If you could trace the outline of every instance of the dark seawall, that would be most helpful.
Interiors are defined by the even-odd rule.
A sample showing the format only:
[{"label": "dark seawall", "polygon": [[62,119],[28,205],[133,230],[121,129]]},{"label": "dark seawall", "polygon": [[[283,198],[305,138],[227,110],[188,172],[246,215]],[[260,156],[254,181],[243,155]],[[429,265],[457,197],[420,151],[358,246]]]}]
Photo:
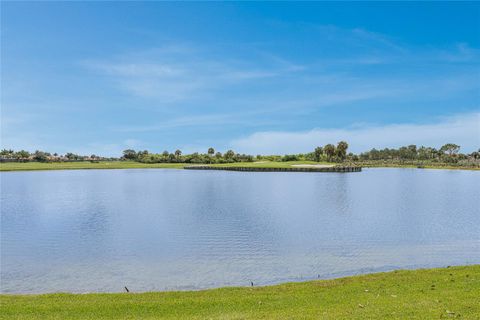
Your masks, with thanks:
[{"label": "dark seawall", "polygon": [[252,167],[246,167],[214,166],[206,166],[201,165],[197,166],[185,166],[184,169],[199,170],[218,170],[237,171],[260,172],[343,172],[359,172],[363,169],[361,167],[347,166],[323,167],[316,168],[314,167],[301,167],[279,168],[274,168]]}]

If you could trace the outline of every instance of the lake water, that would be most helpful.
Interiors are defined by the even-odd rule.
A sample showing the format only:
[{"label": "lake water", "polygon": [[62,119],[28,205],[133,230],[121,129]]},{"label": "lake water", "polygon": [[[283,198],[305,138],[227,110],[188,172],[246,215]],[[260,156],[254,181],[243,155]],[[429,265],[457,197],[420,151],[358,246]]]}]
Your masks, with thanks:
[{"label": "lake water", "polygon": [[1,173],[1,289],[4,293],[87,292],[120,292],[126,286],[132,291],[195,289],[224,286],[248,286],[252,280],[255,285],[333,277],[401,268],[431,267],[480,263],[480,171],[400,169],[365,169],[360,173],[282,173],[137,169],[133,170],[102,170],[7,172]]}]

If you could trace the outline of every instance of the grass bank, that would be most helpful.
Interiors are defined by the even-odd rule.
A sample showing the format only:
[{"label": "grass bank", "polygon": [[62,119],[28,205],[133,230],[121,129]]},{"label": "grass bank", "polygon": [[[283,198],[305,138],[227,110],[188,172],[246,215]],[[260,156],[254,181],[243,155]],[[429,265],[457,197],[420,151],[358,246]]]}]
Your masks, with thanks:
[{"label": "grass bank", "polygon": [[[14,162],[0,163],[0,171],[46,170],[57,170],[80,169],[121,169],[154,168],[168,168],[181,169],[185,166],[195,164],[177,163],[143,163],[132,161],[109,161],[91,162],[86,161],[82,162],[54,162],[50,163],[30,162],[22,163]],[[297,165],[319,165],[340,165],[337,163],[319,162],[307,161],[293,161],[283,162],[262,161],[258,162],[246,162],[219,164],[209,164],[212,166],[250,167],[267,168],[288,168]],[[353,164],[363,167],[384,167],[407,168],[417,168],[419,165],[407,164],[393,164],[381,162],[360,162]],[[454,166],[442,164],[425,164],[422,168],[429,169],[450,169],[473,170],[480,170],[480,167]]]},{"label": "grass bank", "polygon": [[421,165],[423,166],[404,164],[405,165],[399,164],[366,164],[364,165],[360,163],[356,165],[358,165],[365,168],[406,168],[429,169],[435,169],[458,170],[480,170],[480,167],[468,166],[459,166],[445,165],[441,164],[437,165],[432,164],[428,165]]},{"label": "grass bank", "polygon": [[[56,170],[79,169],[125,169],[148,168],[169,168],[182,169],[184,166],[193,164],[179,163],[143,163],[132,161],[108,161],[92,162],[85,161],[81,162],[53,162],[49,163],[33,162],[27,162],[23,163],[15,162],[0,163],[0,171],[12,171],[35,170]],[[221,164],[210,164],[213,166],[224,166],[247,167],[262,167],[273,168],[271,167],[282,168],[291,167],[292,165],[305,164],[330,164],[328,163],[320,163],[309,161],[292,161],[288,162],[245,162]]]},{"label": "grass bank", "polygon": [[36,295],[0,295],[1,310],[0,319],[451,319],[480,319],[480,265],[380,273],[336,279],[284,284],[274,286],[246,288],[226,288],[198,291],[106,294],[58,294]]},{"label": "grass bank", "polygon": [[354,163],[357,165],[365,168],[372,167],[370,168],[379,167],[406,168],[418,168],[431,169],[468,170],[480,170],[480,165],[477,163],[472,163],[468,164],[462,163],[453,164],[449,163],[441,163],[429,161],[406,161],[402,162],[394,161],[372,160],[370,161],[359,161]]},{"label": "grass bank", "polygon": [[293,166],[300,165],[339,165],[336,163],[323,162],[305,161],[286,161],[284,162],[280,161],[276,162],[272,161],[259,161],[257,162],[243,162],[235,163],[217,164],[213,164],[210,166],[231,167],[244,167],[267,168],[289,168]]},{"label": "grass bank", "polygon": [[186,164],[176,163],[162,163],[146,164],[133,161],[107,161],[93,162],[83,161],[81,162],[53,162],[49,163],[35,162],[28,162],[22,163],[14,162],[0,163],[0,171],[13,171],[36,170],[53,170],[88,169],[120,169],[153,168],[175,168],[179,169],[183,168]]}]

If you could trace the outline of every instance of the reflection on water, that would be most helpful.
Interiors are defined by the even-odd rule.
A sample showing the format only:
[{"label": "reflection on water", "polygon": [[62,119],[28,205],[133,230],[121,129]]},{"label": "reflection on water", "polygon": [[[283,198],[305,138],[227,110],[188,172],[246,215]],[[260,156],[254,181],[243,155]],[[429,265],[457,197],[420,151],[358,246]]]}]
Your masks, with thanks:
[{"label": "reflection on water", "polygon": [[134,291],[189,289],[234,285],[263,284],[339,276],[399,268],[426,267],[480,263],[480,194],[478,190],[480,172],[466,171],[399,169],[367,169],[360,173],[271,173],[137,169],[133,170],[92,170],[1,173],[1,291],[18,293],[68,291],[74,292],[121,291],[125,285]]}]

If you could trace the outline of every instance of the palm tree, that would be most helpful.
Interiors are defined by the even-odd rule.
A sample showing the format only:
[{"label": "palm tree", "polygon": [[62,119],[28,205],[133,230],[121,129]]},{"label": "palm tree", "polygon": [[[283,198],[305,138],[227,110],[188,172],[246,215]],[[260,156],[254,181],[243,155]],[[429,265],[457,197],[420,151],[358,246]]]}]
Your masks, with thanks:
[{"label": "palm tree", "polygon": [[327,157],[327,160],[330,162],[335,154],[335,146],[332,144],[328,144],[324,146],[323,150]]},{"label": "palm tree", "polygon": [[315,161],[320,162],[322,154],[323,154],[323,148],[321,147],[316,147],[314,151],[315,159]]},{"label": "palm tree", "polygon": [[346,157],[348,147],[348,143],[344,141],[339,141],[337,145],[336,152],[337,156],[341,159],[344,160]]}]

